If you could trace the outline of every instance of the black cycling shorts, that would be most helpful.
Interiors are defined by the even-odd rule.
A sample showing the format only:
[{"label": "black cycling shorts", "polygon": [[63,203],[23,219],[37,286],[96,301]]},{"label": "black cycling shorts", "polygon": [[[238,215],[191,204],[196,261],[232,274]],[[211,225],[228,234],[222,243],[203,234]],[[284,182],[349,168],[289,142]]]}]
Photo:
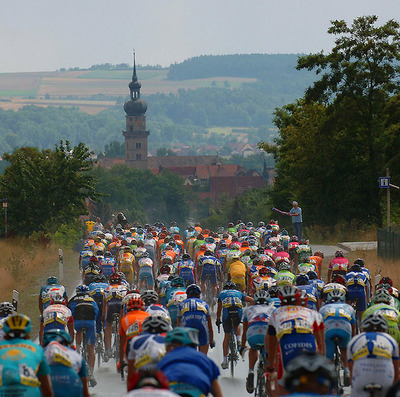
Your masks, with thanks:
[{"label": "black cycling shorts", "polygon": [[228,309],[228,314],[227,318],[223,321],[223,328],[225,333],[230,333],[232,329],[232,323],[234,328],[240,325],[241,321],[241,318],[239,314],[239,308],[233,307],[235,308],[232,308]]}]

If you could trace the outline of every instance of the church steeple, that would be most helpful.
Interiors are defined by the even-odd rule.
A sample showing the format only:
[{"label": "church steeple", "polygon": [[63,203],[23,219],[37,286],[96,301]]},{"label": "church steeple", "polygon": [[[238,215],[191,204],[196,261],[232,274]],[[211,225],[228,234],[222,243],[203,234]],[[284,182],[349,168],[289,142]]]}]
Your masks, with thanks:
[{"label": "church steeple", "polygon": [[133,73],[132,80],[129,84],[130,98],[124,105],[124,109],[126,113],[126,130],[122,132],[125,137],[125,163],[132,168],[147,169],[148,145],[148,137],[150,132],[146,130],[146,118],[145,114],[147,110],[147,103],[140,98],[140,93],[141,85],[138,79],[136,71],[136,64],[135,53],[134,51]]}]

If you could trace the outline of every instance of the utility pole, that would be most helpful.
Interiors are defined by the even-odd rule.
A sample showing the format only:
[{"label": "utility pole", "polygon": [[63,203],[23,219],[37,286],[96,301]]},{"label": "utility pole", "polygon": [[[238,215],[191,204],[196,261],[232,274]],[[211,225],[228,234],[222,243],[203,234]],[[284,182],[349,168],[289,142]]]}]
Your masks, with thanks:
[{"label": "utility pole", "polygon": [[[391,227],[390,226],[390,184],[389,182],[389,187],[385,190],[387,190],[387,228]],[[386,177],[389,178],[390,178],[390,172],[389,168],[386,168]],[[390,182],[390,179],[389,180]]]}]

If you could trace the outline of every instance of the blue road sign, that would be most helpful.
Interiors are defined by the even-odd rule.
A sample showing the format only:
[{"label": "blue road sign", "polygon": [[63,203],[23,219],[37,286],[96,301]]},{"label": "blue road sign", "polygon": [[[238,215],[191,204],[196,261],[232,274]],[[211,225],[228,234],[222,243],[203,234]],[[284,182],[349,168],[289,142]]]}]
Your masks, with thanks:
[{"label": "blue road sign", "polygon": [[379,180],[379,188],[389,188],[390,186],[390,177],[380,177]]}]

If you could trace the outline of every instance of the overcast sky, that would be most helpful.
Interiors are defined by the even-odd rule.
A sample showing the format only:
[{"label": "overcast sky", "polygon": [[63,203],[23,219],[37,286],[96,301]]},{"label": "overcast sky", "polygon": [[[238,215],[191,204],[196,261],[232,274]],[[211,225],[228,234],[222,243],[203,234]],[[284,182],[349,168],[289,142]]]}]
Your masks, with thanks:
[{"label": "overcast sky", "polygon": [[83,68],[102,63],[132,63],[132,48],[136,49],[138,63],[165,66],[194,56],[210,54],[259,53],[312,53],[322,51],[329,52],[333,43],[333,36],[326,33],[332,19],[343,19],[349,22],[359,16],[375,14],[379,17],[378,23],[382,24],[390,19],[400,20],[400,0],[178,0],[0,0],[0,72],[49,71],[77,66]]}]

